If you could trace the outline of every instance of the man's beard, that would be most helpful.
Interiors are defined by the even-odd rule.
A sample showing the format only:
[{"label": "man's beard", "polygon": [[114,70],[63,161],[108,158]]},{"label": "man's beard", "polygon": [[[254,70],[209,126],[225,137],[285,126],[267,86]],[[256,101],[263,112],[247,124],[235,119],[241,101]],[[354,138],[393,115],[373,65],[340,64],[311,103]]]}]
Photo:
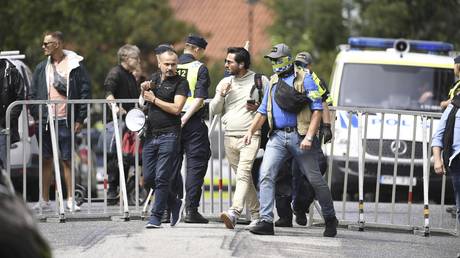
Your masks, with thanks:
[{"label": "man's beard", "polygon": [[165,75],[169,77],[176,75],[174,74],[176,73],[172,70],[168,70],[170,71],[166,71]]},{"label": "man's beard", "polygon": [[229,73],[227,74],[233,75],[237,75],[239,71],[238,70],[234,70],[232,71],[231,69],[227,69],[225,70]]}]

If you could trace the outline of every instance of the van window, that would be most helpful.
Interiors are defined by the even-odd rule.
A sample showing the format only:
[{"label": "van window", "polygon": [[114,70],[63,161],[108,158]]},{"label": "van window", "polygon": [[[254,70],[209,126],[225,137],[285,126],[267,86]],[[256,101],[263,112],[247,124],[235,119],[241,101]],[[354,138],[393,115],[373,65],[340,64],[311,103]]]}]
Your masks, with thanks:
[{"label": "van window", "polygon": [[448,92],[454,81],[453,69],[424,67],[393,65],[373,64],[357,64],[349,63],[344,65],[341,82],[338,102],[338,106],[363,107],[423,111],[440,111],[439,105],[441,101],[446,99]]}]

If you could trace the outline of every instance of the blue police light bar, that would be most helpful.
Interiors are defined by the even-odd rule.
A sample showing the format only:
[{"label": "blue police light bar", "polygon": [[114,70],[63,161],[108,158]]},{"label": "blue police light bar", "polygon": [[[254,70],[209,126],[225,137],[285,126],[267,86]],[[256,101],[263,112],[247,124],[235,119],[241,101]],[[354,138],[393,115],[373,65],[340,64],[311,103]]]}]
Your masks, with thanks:
[{"label": "blue police light bar", "polygon": [[[404,40],[402,39],[375,38],[371,37],[349,37],[348,43],[351,48],[378,48],[382,49],[393,48],[395,41],[400,40]],[[437,41],[410,40],[406,40],[410,45],[410,50],[420,51],[435,52],[446,52],[453,51],[453,44]]]}]

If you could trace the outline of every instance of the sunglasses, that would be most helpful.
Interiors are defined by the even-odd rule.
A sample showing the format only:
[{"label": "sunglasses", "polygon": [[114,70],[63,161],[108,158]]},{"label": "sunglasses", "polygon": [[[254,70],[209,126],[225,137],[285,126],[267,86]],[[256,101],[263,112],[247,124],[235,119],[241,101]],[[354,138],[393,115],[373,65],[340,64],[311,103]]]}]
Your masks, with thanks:
[{"label": "sunglasses", "polygon": [[299,61],[295,61],[294,64],[299,67],[303,68],[307,68],[308,65],[304,63]]},{"label": "sunglasses", "polygon": [[52,41],[50,42],[43,42],[42,45],[43,46],[47,48],[50,44],[57,43]]}]

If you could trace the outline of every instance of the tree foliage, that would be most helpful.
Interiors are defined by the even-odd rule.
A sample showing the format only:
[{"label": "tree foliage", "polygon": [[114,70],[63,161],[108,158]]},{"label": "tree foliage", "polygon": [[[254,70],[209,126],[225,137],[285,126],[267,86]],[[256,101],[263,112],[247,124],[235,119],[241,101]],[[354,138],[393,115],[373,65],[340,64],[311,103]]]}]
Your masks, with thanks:
[{"label": "tree foliage", "polygon": [[360,16],[354,17],[353,21],[359,34],[363,36],[370,36],[396,38],[404,38],[422,40],[436,40],[454,43],[460,42],[460,34],[458,30],[459,23],[458,14],[460,10],[460,2],[457,0],[440,0],[436,1],[426,0],[383,0],[379,1],[359,0],[354,1],[355,8],[359,10]]},{"label": "tree foliage", "polygon": [[276,12],[276,17],[274,22],[269,31],[272,37],[272,43],[275,44],[283,42],[290,46],[293,55],[301,51],[308,51],[314,56],[314,71],[325,79],[331,72],[331,67],[335,53],[336,46],[343,43],[348,33],[342,15],[343,8],[342,1],[338,0],[268,0],[267,3]]},{"label": "tree foliage", "polygon": [[284,42],[290,46],[294,54],[301,50],[311,52],[315,58],[314,70],[325,79],[330,74],[337,51],[336,46],[347,43],[347,37],[351,35],[356,36],[364,36],[388,38],[401,38],[421,40],[433,40],[451,42],[458,48],[460,40],[460,33],[458,32],[459,20],[457,16],[460,11],[460,1],[456,0],[381,0],[377,1],[371,0],[265,0],[275,13],[275,20],[269,31],[273,44]]},{"label": "tree foliage", "polygon": [[[25,53],[27,57],[26,61],[32,69],[43,57],[41,46],[44,31],[61,30],[65,34],[66,48],[73,50],[85,57],[85,61],[93,82],[93,96],[102,97],[102,84],[109,69],[117,63],[116,55],[118,48],[127,43],[138,45],[144,54],[151,53],[155,45],[166,42],[174,43],[182,40],[193,28],[180,21],[175,20],[167,0],[133,0],[129,1],[113,0],[45,0],[39,1],[17,0],[3,0],[0,10],[0,16],[3,20],[0,24],[0,50],[7,50],[15,49]],[[144,65],[148,73],[152,71],[153,65],[147,61]]]}]

